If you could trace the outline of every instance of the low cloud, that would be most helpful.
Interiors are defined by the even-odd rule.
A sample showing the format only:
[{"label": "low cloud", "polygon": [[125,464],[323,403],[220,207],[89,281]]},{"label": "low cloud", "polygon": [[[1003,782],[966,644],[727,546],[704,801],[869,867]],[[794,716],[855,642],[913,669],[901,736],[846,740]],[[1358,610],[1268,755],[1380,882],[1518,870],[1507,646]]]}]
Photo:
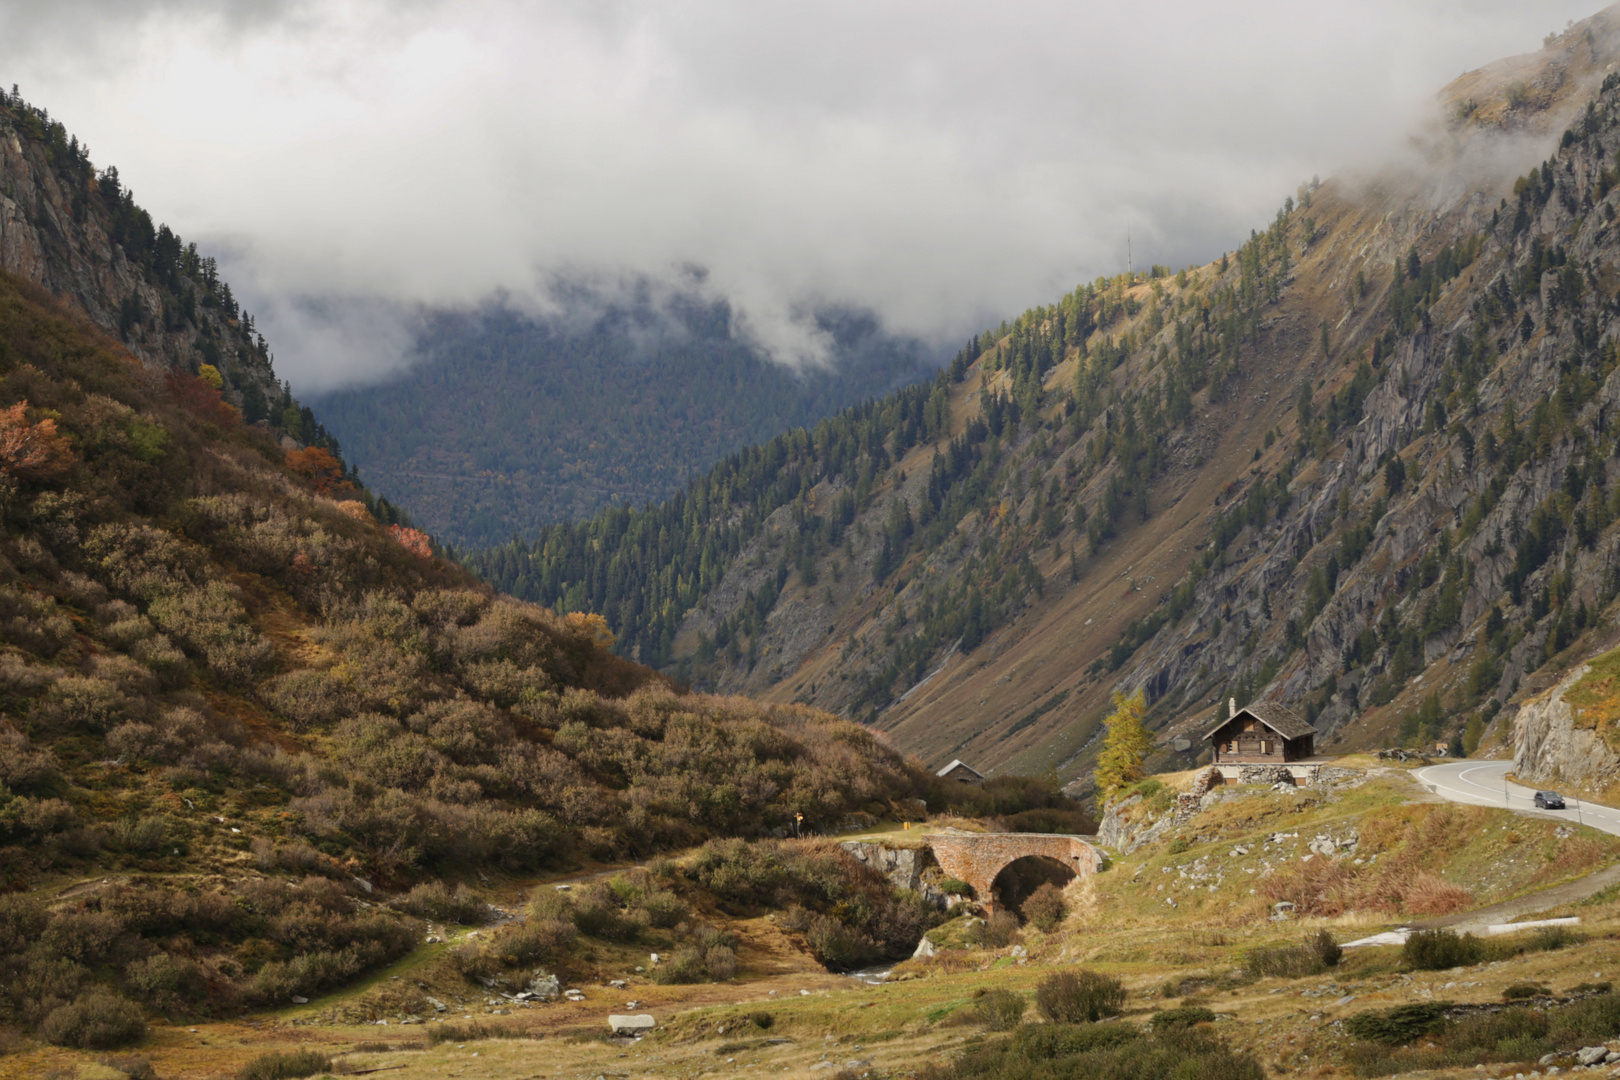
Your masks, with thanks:
[{"label": "low cloud", "polygon": [[830,306],[866,306],[893,332],[951,341],[1092,277],[1124,268],[1128,227],[1136,264],[1187,265],[1236,246],[1301,181],[1389,156],[1428,108],[1433,92],[1465,69],[1538,47],[1543,34],[1591,12],[1579,4],[1444,0],[1121,4],[808,1],[800,4],[603,2],[206,3],[70,0],[0,12],[0,63],[8,77],[90,143],[97,164],[116,164],[143,203],[189,238],[236,252],[232,264],[285,372],[300,386],[378,377],[407,358],[411,313],[421,306],[475,306],[499,294],[545,308],[558,281],[666,281],[679,290],[697,265],[706,294],[730,302],[735,327],[785,363],[817,363],[827,348],[808,313]]}]

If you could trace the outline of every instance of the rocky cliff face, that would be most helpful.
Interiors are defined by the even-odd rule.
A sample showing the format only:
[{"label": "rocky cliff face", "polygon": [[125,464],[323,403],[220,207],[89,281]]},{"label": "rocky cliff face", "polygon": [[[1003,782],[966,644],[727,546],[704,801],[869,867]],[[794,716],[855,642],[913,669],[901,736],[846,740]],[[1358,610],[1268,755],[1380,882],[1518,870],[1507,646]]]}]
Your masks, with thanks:
[{"label": "rocky cliff face", "polygon": [[95,324],[119,337],[127,348],[149,366],[195,372],[206,363],[220,371],[228,398],[252,421],[265,419],[292,403],[274,377],[266,344],[218,274],[215,262],[150,218],[121,184],[115,167],[97,171],[84,148],[47,114],[13,96],[0,94],[0,268],[41,286],[82,310]]},{"label": "rocky cliff face", "polygon": [[1522,703],[1514,719],[1513,733],[1514,769],[1518,779],[1526,783],[1551,786],[1561,784],[1587,789],[1601,789],[1614,783],[1620,776],[1620,756],[1599,731],[1577,725],[1574,710],[1565,700],[1565,693],[1584,677],[1590,669],[1581,664],[1550,690]]}]

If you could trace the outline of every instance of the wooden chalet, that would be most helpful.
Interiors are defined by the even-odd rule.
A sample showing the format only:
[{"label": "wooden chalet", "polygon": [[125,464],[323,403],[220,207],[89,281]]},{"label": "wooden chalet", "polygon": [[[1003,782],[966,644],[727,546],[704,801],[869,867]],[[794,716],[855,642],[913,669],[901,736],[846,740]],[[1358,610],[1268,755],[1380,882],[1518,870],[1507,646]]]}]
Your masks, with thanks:
[{"label": "wooden chalet", "polygon": [[978,771],[967,765],[959,759],[953,759],[950,763],[937,771],[936,776],[943,779],[953,780],[963,783],[975,784],[982,783],[985,778]]},{"label": "wooden chalet", "polygon": [[1285,706],[1273,703],[1257,703],[1238,710],[1234,700],[1229,703],[1229,715],[1203,736],[1212,744],[1215,764],[1280,764],[1304,760],[1313,757],[1315,728]]}]

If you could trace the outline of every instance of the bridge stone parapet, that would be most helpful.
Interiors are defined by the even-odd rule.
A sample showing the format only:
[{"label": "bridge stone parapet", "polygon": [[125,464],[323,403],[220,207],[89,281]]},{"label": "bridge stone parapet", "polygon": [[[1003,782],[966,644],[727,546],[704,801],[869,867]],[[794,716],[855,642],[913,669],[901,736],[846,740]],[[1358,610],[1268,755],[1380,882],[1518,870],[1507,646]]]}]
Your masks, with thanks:
[{"label": "bridge stone parapet", "polygon": [[1103,856],[1097,848],[1080,836],[1064,834],[1002,833],[952,833],[948,834],[930,834],[926,838],[942,870],[948,875],[969,883],[987,910],[994,910],[995,902],[993,884],[1000,872],[1013,862],[1025,857],[1042,856],[1058,861],[1083,877],[1095,874],[1103,866]]}]

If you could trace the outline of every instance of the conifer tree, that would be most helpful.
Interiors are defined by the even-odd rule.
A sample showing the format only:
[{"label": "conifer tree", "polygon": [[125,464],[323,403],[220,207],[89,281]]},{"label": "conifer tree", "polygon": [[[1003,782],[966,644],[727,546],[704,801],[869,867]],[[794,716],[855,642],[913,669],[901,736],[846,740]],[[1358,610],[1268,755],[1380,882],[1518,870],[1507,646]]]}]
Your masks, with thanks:
[{"label": "conifer tree", "polygon": [[1142,690],[1128,696],[1116,692],[1113,697],[1114,711],[1105,721],[1107,732],[1104,746],[1094,771],[1094,781],[1098,792],[1107,797],[1142,778],[1144,760],[1153,747],[1152,738],[1144,726],[1145,698]]}]

